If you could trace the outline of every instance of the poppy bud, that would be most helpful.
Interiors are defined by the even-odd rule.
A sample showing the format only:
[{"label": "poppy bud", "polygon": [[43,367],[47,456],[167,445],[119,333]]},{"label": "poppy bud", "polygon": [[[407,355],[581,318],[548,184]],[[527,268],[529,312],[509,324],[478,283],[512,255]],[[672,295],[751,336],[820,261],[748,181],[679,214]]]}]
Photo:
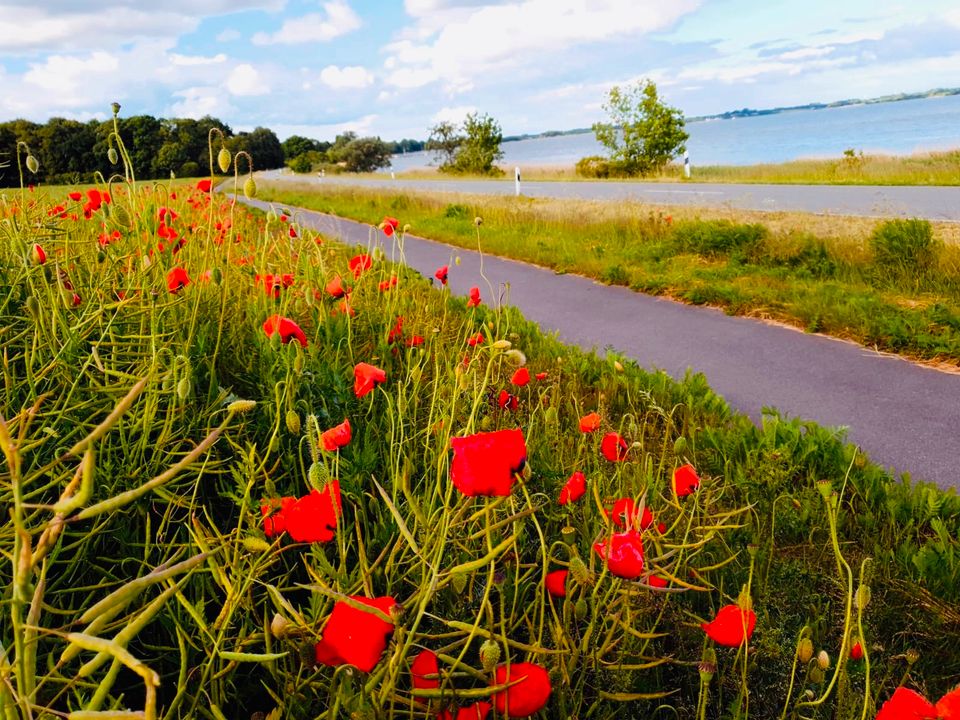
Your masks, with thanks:
[{"label": "poppy bud", "polygon": [[228,405],[227,409],[229,413],[236,413],[241,414],[246,413],[255,408],[256,404],[256,401],[250,400],[235,400]]},{"label": "poppy bud", "polygon": [[867,607],[871,599],[871,589],[869,585],[863,584],[858,589],[855,598],[854,597],[855,606],[862,611]]},{"label": "poppy bud", "polygon": [[821,670],[825,670],[829,669],[830,665],[830,658],[828,654],[825,650],[821,650],[817,655],[817,665]]},{"label": "poppy bud", "polygon": [[687,446],[687,442],[685,436],[681,436],[675,439],[673,450],[674,454],[678,456],[682,455],[686,452]]},{"label": "poppy bud", "polygon": [[32,247],[31,257],[33,263],[37,265],[43,265],[46,261],[46,254],[44,250],[41,245],[35,243]]},{"label": "poppy bud", "polygon": [[247,199],[251,199],[255,197],[257,193],[257,187],[254,178],[250,175],[244,182],[243,190],[244,194]]},{"label": "poppy bud", "polygon": [[549,424],[556,423],[557,419],[557,411],[555,407],[551,406],[546,409],[544,414],[545,422]]},{"label": "poppy bud", "polygon": [[299,414],[293,410],[288,410],[285,416],[286,427],[292,435],[299,435],[301,428],[301,422]]},{"label": "poppy bud", "polygon": [[492,426],[493,422],[491,416],[486,416],[481,419],[480,425],[481,429],[485,431],[489,430]]},{"label": "poppy bud", "polygon": [[108,150],[107,156],[110,163],[115,165],[118,161],[118,154],[115,148],[111,147]]},{"label": "poppy bud", "polygon": [[242,541],[245,550],[252,553],[260,553],[269,551],[271,547],[269,543],[260,538],[252,536],[245,536]]},{"label": "poppy bud", "polygon": [[35,321],[39,321],[39,304],[36,298],[32,295],[27,297],[25,304],[26,308],[31,315]]},{"label": "poppy bud", "polygon": [[111,102],[111,106],[113,113],[114,116],[118,115],[119,112],[121,108],[120,104],[116,102]]},{"label": "poppy bud", "polygon": [[311,486],[315,488],[321,488],[327,483],[329,476],[325,466],[318,462],[313,462],[308,469],[308,479]]},{"label": "poppy bud", "polygon": [[190,397],[192,390],[192,385],[189,377],[185,376],[178,381],[176,388],[177,395],[180,399],[185,401]]},{"label": "poppy bud", "polygon": [[285,637],[289,629],[290,622],[278,613],[275,613],[271,621],[270,626],[271,632],[274,637],[281,639]]},{"label": "poppy bud", "polygon": [[803,638],[799,643],[797,649],[797,655],[799,660],[802,664],[806,664],[812,659],[814,648],[812,641],[808,638]]},{"label": "poppy bud", "polygon": [[582,621],[587,617],[589,610],[588,605],[584,597],[579,597],[574,606],[574,615],[577,621]]},{"label": "poppy bud", "polygon": [[130,217],[125,207],[119,204],[115,206],[112,206],[111,215],[114,221],[119,225],[126,228],[130,227]]},{"label": "poppy bud", "polygon": [[906,661],[910,667],[915,664],[919,660],[920,654],[915,648],[911,648],[906,651],[905,656]]},{"label": "poppy bud", "polygon": [[818,667],[820,666],[816,666],[811,669],[809,676],[810,681],[814,684],[819,684],[823,682],[825,678],[824,672]]},{"label": "poppy bud", "polygon": [[215,284],[219,286],[222,282],[223,276],[222,270],[218,267],[215,267],[211,273],[211,277]]},{"label": "poppy bud", "polygon": [[221,172],[226,173],[229,171],[231,160],[231,155],[229,150],[222,146],[217,157],[217,162]]},{"label": "poppy bud", "polygon": [[29,171],[34,174],[38,173],[39,167],[39,162],[33,155],[29,154],[26,157],[26,166]]},{"label": "poppy bud", "polygon": [[814,699],[815,695],[815,694],[812,690],[808,689],[804,691],[804,697],[809,701]]},{"label": "poppy bud", "polygon": [[571,555],[569,566],[570,571],[577,583],[586,586],[592,585],[593,579],[592,574],[578,553],[574,550]]},{"label": "poppy bud", "polygon": [[480,652],[480,659],[482,668],[486,672],[491,672],[497,664],[501,655],[501,648],[499,644],[490,637],[481,645]]},{"label": "poppy bud", "polygon": [[106,253],[101,250],[100,252],[99,250],[96,257],[97,263],[103,263],[106,259]]}]

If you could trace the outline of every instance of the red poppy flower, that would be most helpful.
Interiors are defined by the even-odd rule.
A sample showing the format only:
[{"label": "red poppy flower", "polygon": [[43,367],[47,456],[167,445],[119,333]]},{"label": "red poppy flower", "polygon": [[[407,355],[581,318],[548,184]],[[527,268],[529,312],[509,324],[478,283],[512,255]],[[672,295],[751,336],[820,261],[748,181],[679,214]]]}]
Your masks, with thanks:
[{"label": "red poppy flower", "polygon": [[261,513],[264,519],[264,531],[268,538],[286,532],[295,542],[327,542],[335,536],[338,518],[342,507],[338,480],[331,480],[321,492],[315,489],[309,494],[301,498],[285,497],[279,500],[273,500],[261,505]]},{"label": "red poppy flower", "polygon": [[471,337],[467,339],[468,346],[473,347],[479,344],[481,344],[485,341],[485,337],[482,332],[478,332],[477,335]]},{"label": "red poppy flower", "polygon": [[615,533],[601,542],[595,543],[593,547],[600,557],[606,560],[608,567],[612,575],[631,580],[635,579],[642,574],[644,567],[644,554],[641,536],[637,531],[632,529],[622,533]]},{"label": "red poppy flower", "polygon": [[618,433],[610,432],[603,436],[601,443],[601,452],[606,459],[611,462],[621,462],[625,460],[629,449],[627,443]]},{"label": "red poppy flower", "polygon": [[345,287],[343,287],[341,275],[337,274],[326,284],[325,289],[330,296],[334,298],[342,298],[346,293]]},{"label": "red poppy flower", "polygon": [[405,341],[405,345],[408,347],[417,347],[422,345],[426,341],[423,337],[418,335],[414,335]]},{"label": "red poppy flower", "polygon": [[492,705],[484,701],[479,701],[475,704],[457,709],[456,715],[452,714],[451,710],[447,709],[442,710],[437,716],[437,720],[486,720]]},{"label": "red poppy flower", "polygon": [[332,452],[346,446],[351,441],[352,435],[349,419],[345,419],[344,422],[336,426],[325,431],[321,435],[321,444],[324,450]]},{"label": "red poppy flower", "polygon": [[939,718],[943,720],[960,720],[960,685],[959,685],[943,696],[936,704],[936,710]]},{"label": "red poppy flower", "polygon": [[411,665],[410,669],[412,681],[412,686],[417,689],[437,689],[440,685],[438,676],[439,670],[436,654],[429,650],[422,650],[414,659]]},{"label": "red poppy flower", "polygon": [[668,586],[668,581],[660,576],[656,575],[650,575],[647,580],[647,584],[653,587],[658,588],[664,588]]},{"label": "red poppy flower", "polygon": [[565,569],[560,569],[549,572],[545,577],[544,584],[549,593],[555,597],[566,597],[566,582],[569,570]]},{"label": "red poppy flower", "polygon": [[32,249],[32,259],[34,263],[39,265],[46,263],[46,254],[44,250],[41,245],[34,243]]},{"label": "red poppy flower", "polygon": [[498,404],[501,409],[507,409],[511,411],[516,411],[519,405],[519,401],[517,397],[511,394],[505,389],[500,392],[498,399]]},{"label": "red poppy flower", "polygon": [[354,391],[357,398],[361,398],[373,390],[376,385],[386,381],[386,376],[385,371],[370,364],[362,362],[356,365],[354,371],[355,378]]},{"label": "red poppy flower", "polygon": [[457,489],[466,496],[505,496],[510,494],[515,474],[521,471],[526,459],[526,447],[521,429],[506,429],[492,432],[483,432],[468,436],[451,438],[451,444],[454,454],[451,466],[451,479]]},{"label": "red poppy flower", "polygon": [[903,687],[898,687],[891,698],[882,706],[875,720],[936,720],[939,708],[936,708],[921,695],[913,690]]},{"label": "red poppy flower", "polygon": [[719,645],[730,647],[739,647],[750,639],[756,624],[756,615],[753,610],[745,610],[734,604],[721,607],[716,616],[710,623],[702,623],[701,627],[711,639]]},{"label": "red poppy flower", "polygon": [[611,511],[608,515],[616,527],[631,528],[642,530],[646,529],[652,525],[654,519],[652,514],[648,507],[644,506],[641,514],[633,499],[628,497],[616,500]]},{"label": "red poppy flower", "polygon": [[356,279],[360,278],[364,271],[368,270],[372,265],[372,258],[366,254],[359,254],[351,259],[348,264],[348,266]]},{"label": "red poppy flower", "polygon": [[288,230],[288,234],[290,238],[294,238],[298,237],[297,233],[294,227],[291,225]]},{"label": "red poppy flower", "polygon": [[470,288],[469,293],[469,299],[467,303],[467,307],[478,307],[482,303],[479,288],[476,286]]},{"label": "red poppy flower", "polygon": [[512,384],[522,387],[529,383],[530,379],[530,374],[527,368],[521,367],[516,370],[511,379]]},{"label": "red poppy flower", "polygon": [[212,181],[208,178],[199,180],[196,184],[196,189],[200,190],[201,192],[208,193],[211,191]]},{"label": "red poppy flower", "polygon": [[264,530],[265,535],[269,538],[279,535],[286,531],[286,522],[285,513],[297,502],[296,498],[287,496],[277,500],[270,500],[261,505],[261,513],[263,518]]},{"label": "red poppy flower", "polygon": [[697,490],[700,484],[700,480],[693,466],[688,463],[677,468],[673,474],[673,483],[674,489],[678,497],[683,497],[691,494]]},{"label": "red poppy flower", "polygon": [[535,378],[536,380],[541,381],[547,378],[548,376],[548,372],[538,372],[540,373],[536,373]]},{"label": "red poppy flower", "polygon": [[558,504],[563,505],[576,501],[584,495],[586,489],[584,472],[579,471],[575,471],[567,481],[559,494]]},{"label": "red poppy flower", "polygon": [[396,218],[385,216],[381,224],[381,226],[386,236],[392,236],[399,226],[399,222]]},{"label": "red poppy flower", "polygon": [[592,412],[581,418],[579,422],[579,428],[582,433],[590,433],[595,431],[600,428],[601,420],[599,414],[595,412]]},{"label": "red poppy flower", "polygon": [[402,337],[403,329],[403,322],[404,320],[402,316],[398,316],[394,327],[389,331],[387,340],[388,344],[392,344]]},{"label": "red poppy flower", "polygon": [[396,286],[398,282],[398,278],[393,274],[388,280],[383,281],[379,283],[378,288],[380,292],[385,292]]},{"label": "red poppy flower", "polygon": [[175,267],[167,274],[167,286],[170,293],[176,293],[190,283],[189,277],[184,269],[180,267]]},{"label": "red poppy flower", "polygon": [[864,654],[862,645],[860,641],[856,641],[853,645],[850,651],[850,659],[854,661],[862,660]]},{"label": "red poppy flower", "polygon": [[512,686],[493,695],[494,704],[498,713],[505,713],[508,718],[526,718],[538,712],[546,705],[552,690],[548,671],[535,663],[524,662],[511,664],[508,671],[506,664],[497,666],[493,683],[497,685],[515,682]]},{"label": "red poppy flower", "polygon": [[272,337],[274,333],[278,333],[283,344],[287,343],[292,339],[296,339],[302,347],[307,347],[307,339],[302,329],[291,319],[278,315],[272,315],[263,323],[263,329],[267,337]]},{"label": "red poppy flower", "polygon": [[74,191],[69,193],[68,192],[68,196],[71,200],[75,201],[79,201],[82,197],[82,193],[78,191]]},{"label": "red poppy flower", "polygon": [[437,269],[435,273],[435,278],[443,285],[447,285],[448,279],[448,266],[444,265]]},{"label": "red poppy flower", "polygon": [[352,305],[349,303],[348,298],[343,298],[331,311],[331,315],[335,316],[340,314],[352,317],[356,315],[356,312]]},{"label": "red poppy flower", "polygon": [[[315,646],[316,662],[331,666],[350,664],[365,672],[370,672],[377,664],[394,630],[394,622],[382,619],[379,615],[365,611],[343,601],[337,601],[323,631],[322,638]],[[388,616],[397,602],[391,597],[366,598],[361,596],[349,596],[355,602],[375,609]]]}]

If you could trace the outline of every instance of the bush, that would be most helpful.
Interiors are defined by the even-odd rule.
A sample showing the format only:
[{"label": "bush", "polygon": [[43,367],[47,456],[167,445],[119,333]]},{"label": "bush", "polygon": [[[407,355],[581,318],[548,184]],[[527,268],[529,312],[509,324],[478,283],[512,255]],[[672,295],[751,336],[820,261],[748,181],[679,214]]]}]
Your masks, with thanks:
[{"label": "bush", "polygon": [[447,205],[444,211],[444,217],[452,219],[467,219],[470,215],[469,208],[461,204],[450,204],[452,205]]},{"label": "bush", "polygon": [[312,169],[312,164],[309,158],[306,154],[300,154],[295,157],[288,163],[291,170],[296,173],[309,173]]},{"label": "bush", "polygon": [[707,257],[713,257],[737,253],[748,256],[755,255],[759,245],[768,237],[768,228],[759,224],[737,224],[724,220],[683,222],[676,226],[675,234],[677,242],[685,251],[694,252]]},{"label": "bush", "polygon": [[195,177],[200,176],[201,172],[199,164],[193,161],[186,161],[180,168],[178,175],[180,177]]},{"label": "bush", "polygon": [[932,225],[928,220],[912,219],[883,221],[875,229],[870,240],[870,245],[874,255],[874,262],[881,269],[903,274],[912,273],[925,274],[935,267],[938,257],[939,245],[933,236]]}]

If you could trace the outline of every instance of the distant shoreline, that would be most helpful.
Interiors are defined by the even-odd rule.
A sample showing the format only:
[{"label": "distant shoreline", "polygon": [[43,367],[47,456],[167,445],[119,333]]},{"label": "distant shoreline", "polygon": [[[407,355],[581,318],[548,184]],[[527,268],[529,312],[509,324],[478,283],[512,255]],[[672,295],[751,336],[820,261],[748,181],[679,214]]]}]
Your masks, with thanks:
[{"label": "distant shoreline", "polygon": [[[888,95],[865,99],[854,98],[826,103],[810,103],[802,105],[777,107],[765,109],[744,108],[716,114],[688,117],[684,118],[687,123],[694,123],[715,120],[723,120],[781,114],[789,112],[809,110],[818,110],[852,106],[877,104],[960,95],[960,87],[956,88],[937,88],[923,92]],[[542,138],[593,133],[592,128],[576,128],[568,130],[552,130],[538,133],[504,136],[503,143]]]}]

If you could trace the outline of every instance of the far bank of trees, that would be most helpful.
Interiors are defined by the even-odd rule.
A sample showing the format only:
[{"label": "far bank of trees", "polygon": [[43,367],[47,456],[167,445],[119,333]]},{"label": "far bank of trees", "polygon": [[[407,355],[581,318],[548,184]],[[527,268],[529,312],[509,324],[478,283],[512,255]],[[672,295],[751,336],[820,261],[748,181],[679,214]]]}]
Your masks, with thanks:
[{"label": "far bank of trees", "polygon": [[[243,149],[253,157],[257,170],[282,167],[285,158],[282,146],[274,132],[261,126],[252,131],[236,133],[219,119],[208,116],[199,119],[177,118],[167,119],[144,115],[118,118],[119,133],[130,153],[138,179],[168,178],[172,172],[179,177],[201,176],[209,173],[208,132],[214,127],[225,135],[225,145],[233,154]],[[62,183],[89,182],[97,171],[107,177],[118,169],[108,159],[108,137],[113,131],[113,120],[81,122],[62,118],[53,118],[42,124],[21,119],[0,123],[0,161],[8,166],[0,169],[0,188],[19,185],[15,154],[18,141],[25,142],[39,162],[39,171],[29,177],[29,182]],[[214,139],[214,153],[219,149],[220,140]]]},{"label": "far bank of trees", "polygon": [[[290,136],[282,145],[286,163],[294,172],[303,173],[324,169],[335,171],[344,170],[350,172],[370,172],[390,165],[390,157],[398,143],[386,143],[378,137],[358,137],[355,132],[349,131],[337,136],[333,143],[319,141],[301,136]],[[400,141],[413,143],[414,141]]]}]

